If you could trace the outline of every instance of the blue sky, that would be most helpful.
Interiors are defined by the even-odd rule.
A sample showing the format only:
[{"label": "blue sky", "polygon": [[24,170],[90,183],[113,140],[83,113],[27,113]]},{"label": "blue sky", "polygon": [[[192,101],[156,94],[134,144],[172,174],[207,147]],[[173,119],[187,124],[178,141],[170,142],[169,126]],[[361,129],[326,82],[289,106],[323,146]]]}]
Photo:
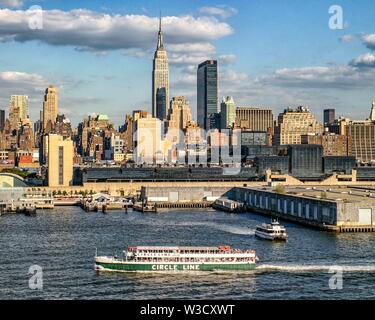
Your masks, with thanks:
[{"label": "blue sky", "polygon": [[[158,10],[162,11],[166,46],[170,60],[171,95],[187,95],[193,114],[196,115],[196,65],[205,59],[212,58],[218,59],[220,71],[219,86],[220,96],[232,95],[239,106],[249,105],[269,107],[273,108],[275,116],[287,106],[308,105],[321,120],[323,107],[335,107],[338,114],[357,119],[368,117],[371,103],[375,96],[375,2],[370,0],[332,2],[323,0],[305,1],[290,0],[204,1],[125,0],[109,1],[90,0],[85,1],[47,0],[42,1],[0,0],[0,107],[8,109],[9,94],[26,94],[30,96],[30,113],[32,120],[36,120],[42,105],[43,88],[49,84],[54,84],[60,88],[60,113],[65,113],[76,125],[86,114],[97,113],[107,113],[113,122],[121,125],[126,113],[142,108],[151,110],[151,76],[153,51],[156,44]],[[328,9],[333,3],[342,6],[345,25],[344,30],[331,30],[328,26],[329,16]],[[28,9],[33,5],[40,5],[43,9],[43,30],[28,29]]]}]

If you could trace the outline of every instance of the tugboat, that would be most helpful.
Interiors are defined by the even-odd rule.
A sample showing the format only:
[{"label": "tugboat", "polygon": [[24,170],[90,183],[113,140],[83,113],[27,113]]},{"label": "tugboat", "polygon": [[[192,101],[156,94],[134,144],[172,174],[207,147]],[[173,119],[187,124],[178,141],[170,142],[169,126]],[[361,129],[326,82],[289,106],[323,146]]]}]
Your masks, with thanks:
[{"label": "tugboat", "polygon": [[286,241],[288,237],[285,227],[281,225],[280,224],[277,220],[273,220],[272,219],[271,224],[263,224],[256,227],[255,235],[260,238],[268,240],[277,240]]},{"label": "tugboat", "polygon": [[154,272],[203,271],[243,271],[255,269],[258,258],[254,250],[245,250],[233,249],[229,246],[207,247],[193,247],[173,246],[169,247],[159,246],[130,246],[123,252],[124,256],[121,260],[115,256],[95,256],[95,270],[100,271],[135,272],[143,271]]}]

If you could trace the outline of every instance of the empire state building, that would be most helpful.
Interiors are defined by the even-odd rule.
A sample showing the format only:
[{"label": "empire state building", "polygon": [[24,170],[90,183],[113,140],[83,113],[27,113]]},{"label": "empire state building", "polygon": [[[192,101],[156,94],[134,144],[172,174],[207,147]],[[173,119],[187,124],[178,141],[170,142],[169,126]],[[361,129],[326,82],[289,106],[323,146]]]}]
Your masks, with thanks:
[{"label": "empire state building", "polygon": [[159,22],[159,27],[157,47],[155,52],[153,61],[152,82],[152,111],[153,117],[160,118],[158,119],[163,120],[167,118],[168,111],[169,97],[169,70],[167,53],[164,47],[163,40],[163,34],[161,28],[161,16]]}]

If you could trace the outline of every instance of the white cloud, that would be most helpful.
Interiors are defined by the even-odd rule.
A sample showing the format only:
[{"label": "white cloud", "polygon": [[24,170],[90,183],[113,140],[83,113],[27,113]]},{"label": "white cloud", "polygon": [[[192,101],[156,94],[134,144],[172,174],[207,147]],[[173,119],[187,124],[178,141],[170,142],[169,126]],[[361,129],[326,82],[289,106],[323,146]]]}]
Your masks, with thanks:
[{"label": "white cloud", "polygon": [[345,35],[339,38],[340,41],[346,43],[348,43],[354,40],[355,38],[356,37],[350,34],[346,34],[348,35]]},{"label": "white cloud", "polygon": [[373,50],[375,50],[375,34],[367,34],[369,35],[364,35],[362,36],[362,40],[365,46],[370,49]]},{"label": "white cloud", "polygon": [[[0,38],[4,41],[14,40],[18,42],[37,41],[57,46],[68,45],[84,50],[104,52],[119,49],[149,49],[155,47],[155,37],[158,27],[158,18],[144,15],[113,15],[81,9],[68,11],[56,10],[49,10],[43,11],[43,30],[33,30],[28,27],[28,20],[29,16],[27,11],[19,10],[15,11],[3,8],[0,12]],[[169,16],[163,18],[163,29],[167,43],[171,45],[185,43],[197,43],[213,41],[232,34],[233,30],[227,23],[219,21],[213,17],[194,17],[187,15],[183,16]]]},{"label": "white cloud", "polygon": [[18,8],[22,6],[23,5],[23,1],[21,0],[0,0],[0,6],[10,7],[14,8]]},{"label": "white cloud", "polygon": [[201,7],[199,10],[200,13],[214,16],[218,16],[224,19],[227,18],[228,18],[238,13],[237,9],[227,6],[204,6],[206,7]]},{"label": "white cloud", "polygon": [[375,68],[375,54],[371,53],[367,53],[365,54],[360,56],[355,59],[353,59],[350,63],[352,66],[360,68]]},{"label": "white cloud", "polygon": [[260,77],[259,80],[264,83],[278,86],[289,87],[313,88],[328,89],[352,89],[371,86],[371,80],[375,80],[375,72],[370,71],[366,72],[350,65],[338,65],[340,66],[320,67],[286,68],[277,70],[271,74]]},{"label": "white cloud", "polygon": [[4,91],[4,89],[13,90],[13,92],[17,92],[26,93],[31,91],[34,92],[44,88],[48,84],[45,80],[41,75],[22,72],[14,71],[5,71],[0,73],[0,86]]}]

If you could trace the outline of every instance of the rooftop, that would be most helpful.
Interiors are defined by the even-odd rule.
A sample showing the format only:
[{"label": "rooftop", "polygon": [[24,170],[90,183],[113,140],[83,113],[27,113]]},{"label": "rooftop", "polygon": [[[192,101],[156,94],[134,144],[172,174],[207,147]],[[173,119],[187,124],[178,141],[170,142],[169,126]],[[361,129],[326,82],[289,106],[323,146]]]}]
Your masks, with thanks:
[{"label": "rooftop", "polygon": [[[340,186],[315,186],[293,186],[295,187],[284,186],[282,194],[301,197],[317,199],[321,200],[337,202],[350,202],[350,203],[367,201],[366,202],[375,202],[375,188],[370,187],[352,186],[354,187]],[[249,189],[254,189],[272,192],[276,192],[274,187],[258,187]]]}]

